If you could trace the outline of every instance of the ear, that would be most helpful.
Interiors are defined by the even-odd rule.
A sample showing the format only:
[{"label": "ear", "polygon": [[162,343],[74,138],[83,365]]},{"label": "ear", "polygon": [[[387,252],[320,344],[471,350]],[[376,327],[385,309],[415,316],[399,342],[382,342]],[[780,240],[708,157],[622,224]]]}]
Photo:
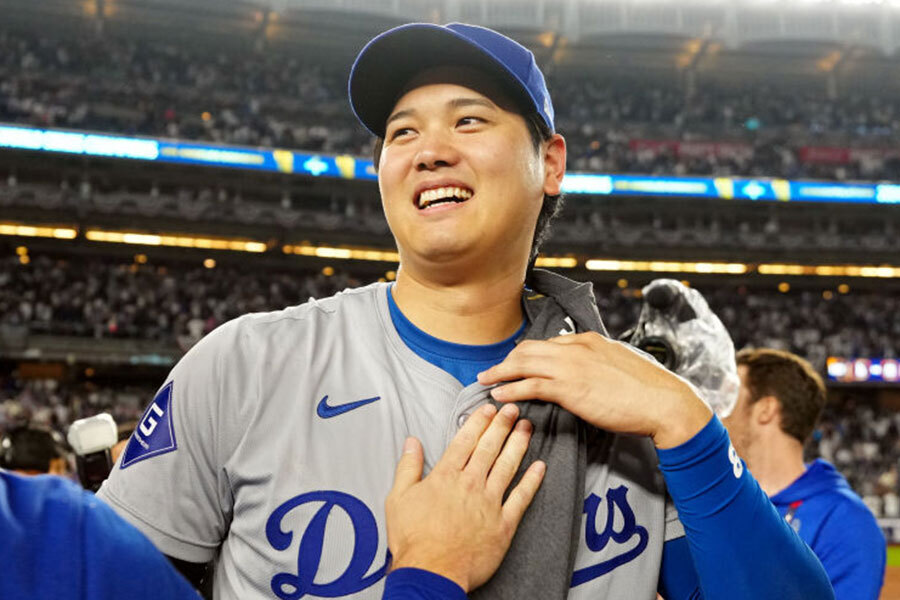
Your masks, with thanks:
[{"label": "ear", "polygon": [[543,190],[545,194],[553,196],[561,194],[562,181],[565,174],[566,162],[566,146],[565,139],[559,134],[554,134],[551,138],[544,143],[544,185]]},{"label": "ear", "polygon": [[770,395],[761,397],[754,403],[753,412],[754,420],[761,425],[767,425],[780,420],[781,407],[780,403],[776,397]]}]

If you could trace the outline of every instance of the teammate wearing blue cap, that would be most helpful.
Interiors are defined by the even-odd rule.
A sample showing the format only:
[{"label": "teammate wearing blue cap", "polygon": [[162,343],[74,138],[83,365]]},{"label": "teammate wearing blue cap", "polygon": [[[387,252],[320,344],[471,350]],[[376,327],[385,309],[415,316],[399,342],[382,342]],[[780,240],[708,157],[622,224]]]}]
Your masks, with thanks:
[{"label": "teammate wearing blue cap", "polygon": [[[277,312],[242,317],[214,331],[181,360],[149,408],[101,494],[172,557],[197,564],[216,559],[216,598],[378,598],[383,594],[413,598],[623,598],[653,600],[659,589],[666,598],[831,598],[831,587],[817,559],[777,514],[730,446],[724,429],[686,382],[627,346],[606,339],[590,287],[532,267],[559,200],[566,156],[564,139],[554,131],[552,101],[530,51],[492,30],[466,25],[411,24],[373,38],[357,57],[349,81],[351,105],[362,123],[381,140],[376,149],[381,199],[401,257],[396,284],[376,284]],[[489,419],[495,403],[516,402]],[[531,423],[513,426],[517,413]]]}]

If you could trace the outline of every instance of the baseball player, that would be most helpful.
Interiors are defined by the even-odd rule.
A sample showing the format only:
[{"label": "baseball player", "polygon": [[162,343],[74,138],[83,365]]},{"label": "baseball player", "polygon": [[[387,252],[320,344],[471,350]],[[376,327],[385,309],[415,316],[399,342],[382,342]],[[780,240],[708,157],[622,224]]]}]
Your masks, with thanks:
[{"label": "baseball player", "polygon": [[[401,258],[396,282],[375,284],[273,313],[247,315],[220,327],[195,346],[169,374],[100,494],[172,557],[195,565],[215,561],[214,593],[217,598],[380,598],[393,551],[395,572],[412,579],[407,590],[431,590],[430,597],[523,598],[621,598],[654,600],[658,590],[667,598],[831,598],[832,591],[819,562],[777,514],[730,446],[726,432],[688,383],[627,346],[606,339],[590,286],[530,267],[559,201],[566,160],[565,141],[554,131],[553,106],[542,74],[529,50],[493,30],[467,25],[409,24],[378,35],[359,53],[349,78],[350,101],[359,120],[381,140],[376,149],[380,194]],[[440,548],[409,550],[403,540],[434,537],[441,524],[477,520],[480,509],[460,503],[447,507],[437,495],[404,491],[428,488],[450,463],[463,468],[448,445],[485,404],[514,402],[533,430],[523,465],[547,465],[542,484],[496,574],[484,573],[479,542],[454,551],[454,560],[434,559]],[[420,440],[426,480],[408,487],[417,474],[402,449],[408,436]],[[388,504],[389,530],[383,508],[401,455],[397,485]],[[520,480],[533,489],[539,474],[526,471]],[[468,486],[467,479],[447,475],[445,484]]]}]

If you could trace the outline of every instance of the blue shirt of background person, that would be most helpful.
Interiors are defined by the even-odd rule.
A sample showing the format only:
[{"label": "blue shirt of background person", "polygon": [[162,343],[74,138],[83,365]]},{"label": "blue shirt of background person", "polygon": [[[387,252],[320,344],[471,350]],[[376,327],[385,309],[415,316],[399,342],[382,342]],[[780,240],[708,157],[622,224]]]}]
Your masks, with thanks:
[{"label": "blue shirt of background person", "polygon": [[809,465],[805,472],[787,488],[770,497],[776,507],[820,559],[828,574],[838,599],[877,600],[884,576],[886,556],[884,536],[873,515],[857,494],[851,489],[846,480],[830,463],[818,458]]}]

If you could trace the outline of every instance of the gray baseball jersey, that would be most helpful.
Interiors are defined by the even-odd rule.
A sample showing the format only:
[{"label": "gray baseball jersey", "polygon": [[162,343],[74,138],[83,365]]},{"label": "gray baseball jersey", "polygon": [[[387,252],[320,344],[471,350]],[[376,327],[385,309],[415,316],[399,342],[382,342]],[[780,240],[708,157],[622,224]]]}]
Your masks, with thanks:
[{"label": "gray baseball jersey", "polygon": [[[438,460],[467,415],[489,400],[488,389],[476,383],[464,388],[454,377],[424,360],[403,344],[389,316],[386,284],[375,284],[276,312],[247,315],[222,326],[203,339],[175,367],[150,406],[99,495],[146,534],[166,554],[191,562],[217,561],[213,592],[218,599],[380,598],[388,558],[383,508],[405,437],[412,435],[423,441],[427,470]],[[663,543],[685,533],[667,499],[651,441],[597,432],[588,454],[582,534],[569,599],[621,598],[655,600]]]}]

